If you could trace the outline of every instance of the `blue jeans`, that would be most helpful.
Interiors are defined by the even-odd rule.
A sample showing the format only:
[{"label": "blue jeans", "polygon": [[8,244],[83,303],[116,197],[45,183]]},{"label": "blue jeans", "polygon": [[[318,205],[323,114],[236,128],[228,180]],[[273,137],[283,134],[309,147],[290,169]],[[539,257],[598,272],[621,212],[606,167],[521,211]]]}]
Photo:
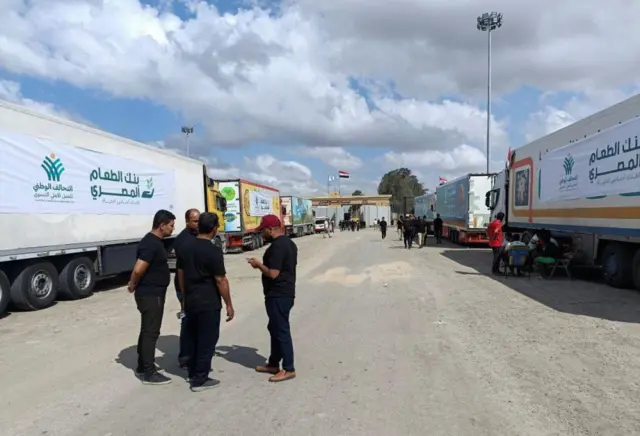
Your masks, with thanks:
[{"label": "blue jeans", "polygon": [[268,366],[279,367],[282,360],[282,368],[286,371],[291,372],[295,372],[294,361],[294,354],[293,345],[290,328],[289,316],[294,303],[294,298],[290,297],[274,297],[265,299],[265,306],[269,321],[267,328],[270,334],[271,344],[271,350],[268,362]]}]

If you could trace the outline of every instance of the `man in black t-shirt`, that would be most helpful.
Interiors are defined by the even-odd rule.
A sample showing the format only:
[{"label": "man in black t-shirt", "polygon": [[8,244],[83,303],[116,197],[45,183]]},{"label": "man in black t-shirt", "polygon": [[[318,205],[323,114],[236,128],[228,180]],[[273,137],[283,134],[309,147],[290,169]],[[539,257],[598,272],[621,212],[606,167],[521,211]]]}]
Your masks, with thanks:
[{"label": "man in black t-shirt", "polygon": [[191,390],[197,392],[217,386],[219,381],[209,378],[211,363],[219,336],[221,313],[221,296],[225,303],[228,323],[235,316],[221,248],[213,244],[212,240],[216,234],[219,226],[219,220],[216,214],[205,212],[200,215],[198,225],[199,236],[185,241],[178,252],[177,263],[177,274],[180,288],[183,293],[182,299],[186,322],[186,337],[189,342],[188,349],[193,351],[188,362],[188,376]]},{"label": "man in black t-shirt", "polygon": [[[197,209],[190,209],[185,212],[185,218],[186,226],[178,235],[175,239],[172,247],[177,258],[179,249],[183,246],[186,241],[193,239],[198,235],[198,225],[200,213]],[[178,361],[181,368],[186,369],[190,353],[188,347],[188,343],[185,332],[186,328],[186,321],[184,317],[181,318],[180,339],[180,346],[178,358]],[[175,274],[174,281],[174,286],[176,291],[176,295],[182,307],[182,294],[178,280],[178,274]]]},{"label": "man in black t-shirt", "polygon": [[[269,321],[268,328],[271,339],[271,349],[270,356],[266,365],[256,367],[257,372],[273,374],[268,380],[275,383],[295,378],[294,355],[290,326],[289,315],[294,304],[297,260],[297,247],[293,241],[284,235],[280,219],[274,215],[267,215],[262,218],[259,228],[263,233],[264,239],[271,242],[263,257],[262,262],[255,258],[248,259],[249,264],[255,269],[259,269],[262,274],[262,282],[265,299],[265,305]],[[282,360],[282,369],[279,368]]]},{"label": "man in black t-shirt", "polygon": [[441,244],[442,243],[441,239],[442,237],[443,225],[443,221],[440,216],[440,214],[437,214],[435,219],[433,223],[434,227],[434,234],[436,238],[436,242],[437,244]]},{"label": "man in black t-shirt", "polygon": [[384,217],[383,217],[378,224],[380,229],[382,238],[383,240],[386,238],[387,228],[387,223]]},{"label": "man in black t-shirt", "polygon": [[158,385],[170,383],[171,379],[158,372],[155,363],[155,350],[162,323],[167,288],[170,283],[170,274],[167,253],[163,240],[174,232],[175,216],[170,211],[160,210],[154,215],[152,231],[143,237],[138,246],[137,257],[127,288],[130,293],[134,293],[137,307],[141,315],[141,326],[137,345],[138,359],[136,373],[141,376],[144,384]]}]

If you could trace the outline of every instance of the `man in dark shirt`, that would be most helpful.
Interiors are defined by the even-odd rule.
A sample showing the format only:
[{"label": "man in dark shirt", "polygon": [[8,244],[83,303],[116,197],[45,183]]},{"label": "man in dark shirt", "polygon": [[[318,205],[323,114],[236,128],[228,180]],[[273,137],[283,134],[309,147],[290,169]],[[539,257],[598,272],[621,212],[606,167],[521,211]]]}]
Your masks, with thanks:
[{"label": "man in dark shirt", "polygon": [[437,245],[442,243],[442,241],[441,241],[443,226],[443,221],[440,216],[440,214],[436,214],[436,218],[435,218],[433,223],[434,229],[434,233],[436,240]]},{"label": "man in dark shirt", "polygon": [[380,220],[379,225],[379,226],[381,233],[381,234],[383,241],[386,237],[387,229],[387,223],[384,217]]},{"label": "man in dark shirt", "polygon": [[[186,227],[178,234],[173,243],[173,249],[177,259],[179,249],[183,246],[186,241],[193,239],[198,235],[198,225],[200,213],[197,209],[190,209],[185,212],[185,217]],[[185,334],[186,326],[186,320],[184,317],[184,309],[182,306],[182,294],[178,279],[178,274],[175,274],[174,281],[174,286],[176,291],[176,295],[181,305],[181,313],[178,315],[181,316],[180,341],[180,348],[178,358],[179,366],[183,369],[187,369],[187,365],[190,353],[188,347],[188,341]]]},{"label": "man in dark shirt", "polygon": [[188,348],[192,353],[188,362],[188,377],[192,391],[197,392],[217,386],[220,382],[209,377],[211,363],[219,336],[221,313],[221,296],[226,305],[227,323],[233,319],[234,311],[221,248],[212,243],[219,227],[219,220],[216,214],[205,212],[200,215],[198,223],[198,237],[185,241],[178,252],[177,263],[177,272],[180,288],[183,294],[182,299],[187,328],[186,335],[189,341]]},{"label": "man in dark shirt", "polygon": [[419,238],[419,247],[421,248],[425,246],[426,246],[427,228],[426,216],[424,216],[419,218],[419,226],[418,230]]},{"label": "man in dark shirt", "polygon": [[127,288],[130,293],[134,293],[137,307],[141,315],[141,326],[137,345],[138,359],[136,374],[140,375],[144,384],[157,385],[170,383],[171,379],[158,372],[155,363],[155,350],[162,323],[167,288],[170,283],[170,273],[167,254],[163,239],[169,236],[173,233],[175,222],[174,214],[166,210],[160,210],[154,215],[152,231],[143,237],[138,246],[137,257]]},{"label": "man in dark shirt", "polygon": [[[271,353],[266,365],[257,367],[255,371],[272,374],[269,382],[279,382],[295,378],[294,353],[290,328],[289,315],[294,304],[297,260],[298,248],[291,239],[284,236],[280,220],[276,215],[267,215],[262,218],[259,228],[263,231],[264,239],[271,242],[263,257],[263,263],[255,258],[249,259],[249,263],[253,268],[261,270],[266,310],[269,319],[268,328],[271,339]],[[282,360],[282,369],[279,367]]]}]

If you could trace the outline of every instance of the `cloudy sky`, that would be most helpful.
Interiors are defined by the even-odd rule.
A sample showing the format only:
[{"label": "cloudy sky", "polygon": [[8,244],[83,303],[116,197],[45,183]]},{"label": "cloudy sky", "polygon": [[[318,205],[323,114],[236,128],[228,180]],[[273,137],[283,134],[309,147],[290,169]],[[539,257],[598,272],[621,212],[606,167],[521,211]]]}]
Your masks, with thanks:
[{"label": "cloudy sky", "polygon": [[639,0],[498,0],[490,1],[472,0],[217,0],[0,0],[0,98],[88,123],[115,134],[185,152],[185,143],[179,132],[183,124],[195,126],[190,153],[207,161],[214,177],[241,177],[279,187],[284,193],[325,194],[328,176],[345,169],[353,175],[343,190],[361,189],[373,194],[383,173],[403,165],[415,171],[428,188],[436,186],[439,176],[450,177],[485,168],[487,34],[476,30],[476,16],[494,9],[504,14],[504,26],[493,34],[492,170],[502,168],[508,147],[517,147],[637,93],[640,83],[640,32],[637,27]]}]

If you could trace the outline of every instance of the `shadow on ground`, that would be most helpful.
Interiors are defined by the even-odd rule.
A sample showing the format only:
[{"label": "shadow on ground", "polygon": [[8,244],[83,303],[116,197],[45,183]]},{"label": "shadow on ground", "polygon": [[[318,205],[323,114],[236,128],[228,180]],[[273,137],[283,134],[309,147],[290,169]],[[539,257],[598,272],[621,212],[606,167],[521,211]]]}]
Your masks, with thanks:
[{"label": "shadow on ground", "polygon": [[598,282],[583,280],[590,277],[588,271],[576,271],[571,281],[560,272],[557,276],[550,280],[541,280],[538,274],[533,273],[530,279],[526,277],[512,277],[494,276],[490,274],[492,255],[488,249],[446,248],[440,255],[476,271],[455,271],[462,275],[485,275],[517,292],[551,308],[561,312],[615,321],[633,323],[640,323],[640,293],[634,290],[614,289]]},{"label": "shadow on ground", "polygon": [[[165,373],[179,377],[186,377],[186,371],[179,367],[177,358],[179,351],[179,336],[173,335],[167,335],[159,337],[156,347],[163,355],[156,357],[156,363]],[[237,364],[253,370],[257,365],[262,365],[266,362],[266,358],[258,353],[258,349],[254,348],[236,345],[229,346],[217,346],[213,365],[215,368],[215,358],[221,358],[226,360],[231,363]],[[120,351],[115,361],[134,372],[137,366],[137,347],[135,344]]]}]

